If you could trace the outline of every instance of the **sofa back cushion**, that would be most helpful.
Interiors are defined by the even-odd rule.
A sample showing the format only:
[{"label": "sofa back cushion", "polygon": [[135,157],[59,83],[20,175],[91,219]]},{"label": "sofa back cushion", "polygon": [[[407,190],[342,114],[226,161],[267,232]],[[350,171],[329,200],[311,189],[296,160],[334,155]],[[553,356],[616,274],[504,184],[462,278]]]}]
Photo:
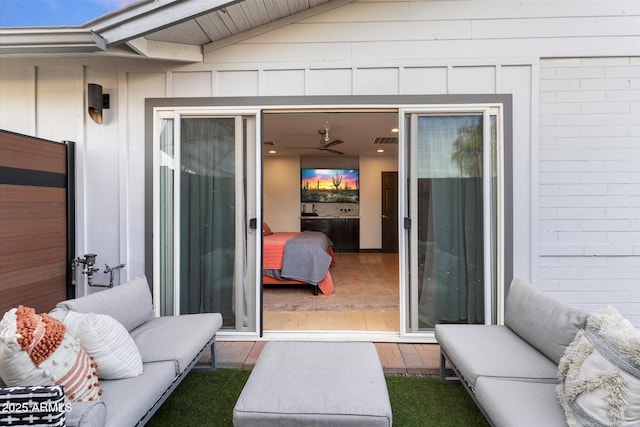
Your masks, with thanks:
[{"label": "sofa back cushion", "polygon": [[154,317],[154,313],[151,293],[145,276],[142,275],[122,285],[98,292],[93,294],[59,303],[52,314],[58,318],[64,317],[60,310],[69,310],[81,313],[94,313],[105,314],[112,317],[125,327],[129,332]]},{"label": "sofa back cushion", "polygon": [[512,282],[507,296],[505,310],[505,324],[518,335],[554,362],[558,364],[566,348],[573,340],[577,333],[585,324],[587,313],[562,303],[543,293],[522,279],[515,278]]}]

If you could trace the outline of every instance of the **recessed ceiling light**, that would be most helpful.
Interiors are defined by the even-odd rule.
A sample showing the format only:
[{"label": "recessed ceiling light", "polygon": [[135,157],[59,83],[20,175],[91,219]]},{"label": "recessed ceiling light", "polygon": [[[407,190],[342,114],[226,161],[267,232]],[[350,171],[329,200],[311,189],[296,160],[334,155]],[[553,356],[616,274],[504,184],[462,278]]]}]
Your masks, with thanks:
[{"label": "recessed ceiling light", "polygon": [[379,153],[383,153],[384,151],[384,149],[378,149],[377,152]]},{"label": "recessed ceiling light", "polygon": [[393,133],[398,133],[399,131],[399,129],[397,128],[392,128],[391,131]]},{"label": "recessed ceiling light", "polygon": [[269,154],[275,154],[278,152],[274,150],[269,150]]}]

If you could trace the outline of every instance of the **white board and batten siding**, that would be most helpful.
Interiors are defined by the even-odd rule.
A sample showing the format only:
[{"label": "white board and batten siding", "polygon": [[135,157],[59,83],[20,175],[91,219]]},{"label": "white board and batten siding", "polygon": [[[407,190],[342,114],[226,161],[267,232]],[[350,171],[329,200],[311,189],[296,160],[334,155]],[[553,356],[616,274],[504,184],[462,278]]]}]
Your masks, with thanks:
[{"label": "white board and batten siding", "polygon": [[[0,128],[51,139],[73,139],[79,144],[79,248],[105,255],[101,262],[127,262],[126,278],[144,272],[144,99],[160,97],[208,97],[412,94],[513,94],[514,273],[567,302],[590,310],[609,302],[640,328],[640,7],[638,1],[560,1],[551,3],[531,1],[376,1],[360,0],[254,37],[239,38],[227,46],[224,41],[204,46],[204,62],[188,65],[114,58],[76,58],[1,59],[0,68]],[[85,115],[82,91],[87,82],[99,82],[112,97],[104,125],[96,125]],[[46,116],[55,104],[56,120]]]}]

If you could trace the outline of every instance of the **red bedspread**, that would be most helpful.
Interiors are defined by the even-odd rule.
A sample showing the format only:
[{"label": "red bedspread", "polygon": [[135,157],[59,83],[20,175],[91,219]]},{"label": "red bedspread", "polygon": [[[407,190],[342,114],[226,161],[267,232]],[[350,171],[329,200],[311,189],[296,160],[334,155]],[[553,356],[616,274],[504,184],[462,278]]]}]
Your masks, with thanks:
[{"label": "red bedspread", "polygon": [[[263,237],[263,268],[280,270],[282,267],[282,263],[285,245],[288,240],[300,233],[297,232],[277,232]],[[318,284],[318,287],[323,294],[330,295],[333,291],[333,284],[329,270],[326,275]],[[329,247],[326,252],[332,257],[331,266],[335,265],[335,258],[331,247]],[[296,283],[303,283],[305,282],[292,281]]]}]

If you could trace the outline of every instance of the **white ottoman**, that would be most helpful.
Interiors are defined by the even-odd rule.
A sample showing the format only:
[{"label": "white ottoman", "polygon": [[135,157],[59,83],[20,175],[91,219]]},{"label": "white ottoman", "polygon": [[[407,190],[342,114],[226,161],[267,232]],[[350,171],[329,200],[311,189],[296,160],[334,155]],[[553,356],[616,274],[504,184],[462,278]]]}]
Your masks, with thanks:
[{"label": "white ottoman", "polygon": [[265,346],[234,408],[233,421],[235,427],[336,426],[381,426],[390,427],[392,423],[392,413],[383,372],[375,346],[371,343],[355,342],[269,342]]}]

